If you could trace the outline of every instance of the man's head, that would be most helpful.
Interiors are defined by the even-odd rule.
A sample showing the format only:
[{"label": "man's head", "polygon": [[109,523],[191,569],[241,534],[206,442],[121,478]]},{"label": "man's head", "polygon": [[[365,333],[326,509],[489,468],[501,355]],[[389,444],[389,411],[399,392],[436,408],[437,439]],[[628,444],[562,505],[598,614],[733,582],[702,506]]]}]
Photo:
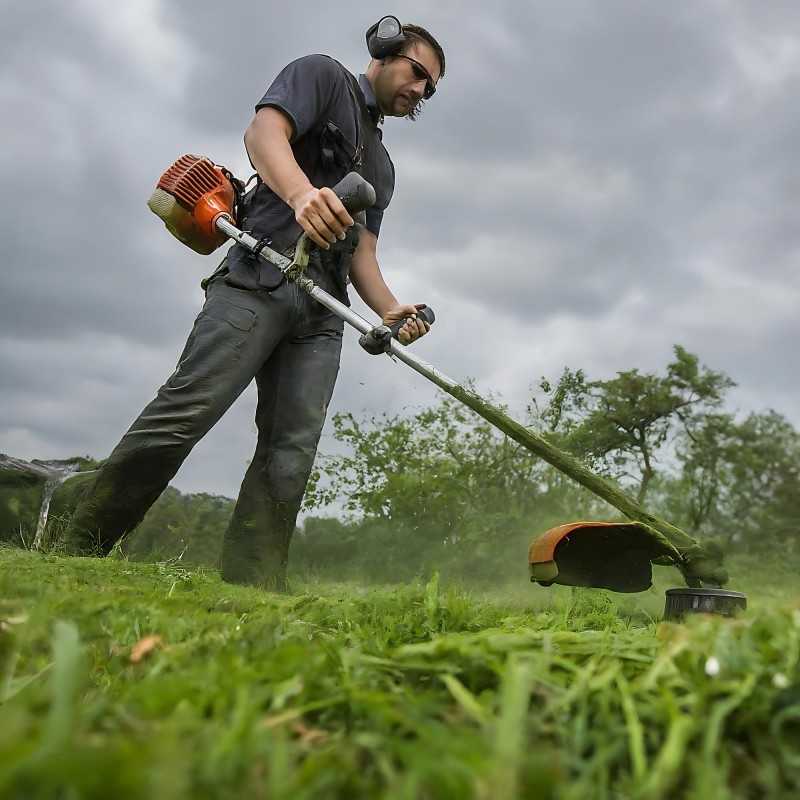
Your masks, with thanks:
[{"label": "man's head", "polygon": [[436,89],[436,85],[445,72],[445,57],[442,48],[430,33],[419,26],[408,24],[401,26],[405,39],[396,53],[372,60],[366,72],[366,76],[372,87],[381,112],[386,116],[404,116],[412,120],[418,117],[425,99],[430,98]]}]

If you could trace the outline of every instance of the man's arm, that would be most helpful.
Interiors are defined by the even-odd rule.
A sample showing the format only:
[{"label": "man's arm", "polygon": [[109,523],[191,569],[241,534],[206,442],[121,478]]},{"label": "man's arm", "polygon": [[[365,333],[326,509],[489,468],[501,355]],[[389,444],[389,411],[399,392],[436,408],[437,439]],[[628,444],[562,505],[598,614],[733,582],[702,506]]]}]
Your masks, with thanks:
[{"label": "man's arm", "polygon": [[[381,318],[383,323],[388,325],[415,314],[424,304],[401,306],[384,281],[377,259],[376,251],[378,238],[370,230],[362,229],[358,246],[354,254],[350,269],[351,283],[364,302]],[[401,328],[397,337],[402,344],[409,344],[425,334],[430,329],[430,325],[414,315]]]},{"label": "man's arm", "polygon": [[294,210],[296,220],[315,243],[327,250],[338,238],[344,239],[346,229],[353,225],[353,220],[331,188],[316,189],[310,182],[295,160],[290,144],[293,131],[290,119],[281,111],[274,107],[266,106],[259,109],[245,133],[244,142],[251,161],[264,183]]}]

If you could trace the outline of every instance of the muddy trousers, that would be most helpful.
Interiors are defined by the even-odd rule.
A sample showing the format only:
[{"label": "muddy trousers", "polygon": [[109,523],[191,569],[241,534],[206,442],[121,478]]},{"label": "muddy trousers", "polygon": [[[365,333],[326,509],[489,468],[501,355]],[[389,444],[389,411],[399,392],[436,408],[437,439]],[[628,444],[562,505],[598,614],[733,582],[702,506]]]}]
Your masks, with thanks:
[{"label": "muddy trousers", "polygon": [[254,378],[258,389],[256,420],[258,435],[256,451],[246,473],[223,543],[221,570],[223,580],[284,590],[289,546],[338,371],[343,323],[293,284],[284,284],[275,291],[247,291],[227,285],[221,276],[210,284],[204,308],[196,320],[175,372],[129,429],[105,463],[75,513],[64,537],[67,550],[77,554],[108,553],[124,535],[132,532],[168,484],[196,443],[209,431]]}]

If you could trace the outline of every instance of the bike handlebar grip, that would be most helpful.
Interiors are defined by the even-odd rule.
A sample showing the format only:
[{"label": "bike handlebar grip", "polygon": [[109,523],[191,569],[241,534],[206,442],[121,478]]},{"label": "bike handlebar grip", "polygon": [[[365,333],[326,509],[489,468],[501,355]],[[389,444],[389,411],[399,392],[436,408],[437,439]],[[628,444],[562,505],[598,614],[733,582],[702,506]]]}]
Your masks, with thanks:
[{"label": "bike handlebar grip", "polygon": [[367,209],[376,202],[376,194],[372,185],[356,172],[350,172],[338,183],[332,189],[342,202],[346,209],[351,215]]}]

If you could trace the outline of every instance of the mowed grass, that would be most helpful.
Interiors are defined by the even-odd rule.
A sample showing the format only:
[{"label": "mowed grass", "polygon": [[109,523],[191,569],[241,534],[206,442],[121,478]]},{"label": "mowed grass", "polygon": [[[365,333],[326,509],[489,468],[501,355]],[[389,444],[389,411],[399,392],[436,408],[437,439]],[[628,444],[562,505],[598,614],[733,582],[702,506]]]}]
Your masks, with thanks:
[{"label": "mowed grass", "polygon": [[375,589],[348,585],[297,584],[289,597],[223,584],[214,572],[186,571],[178,563],[136,564],[114,559],[68,559],[0,547],[0,798],[518,798],[788,798],[800,796],[800,607],[788,588],[781,598],[759,603],[748,585],[752,609],[739,621],[697,616],[683,625],[660,623],[651,608],[663,606],[663,594],[620,598],[601,592],[543,589],[520,582],[518,599],[498,601],[439,586],[436,578],[417,585]]}]

